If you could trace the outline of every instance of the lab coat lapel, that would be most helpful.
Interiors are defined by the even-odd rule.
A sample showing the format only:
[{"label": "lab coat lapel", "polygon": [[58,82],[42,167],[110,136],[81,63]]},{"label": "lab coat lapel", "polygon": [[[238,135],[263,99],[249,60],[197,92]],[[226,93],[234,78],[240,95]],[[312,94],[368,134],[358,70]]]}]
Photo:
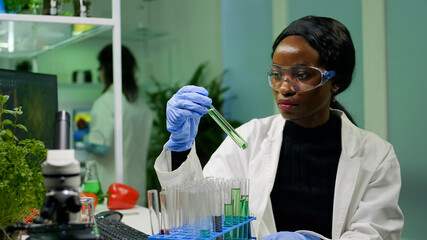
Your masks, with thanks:
[{"label": "lab coat lapel", "polygon": [[[262,142],[260,147],[261,155],[260,161],[256,161],[258,162],[257,166],[251,166],[251,168],[255,167],[259,169],[254,171],[259,175],[253,178],[259,181],[253,185],[256,186],[256,192],[262,195],[258,195],[264,197],[260,198],[250,198],[254,201],[253,203],[259,211],[257,215],[263,218],[263,220],[270,224],[274,224],[274,220],[271,208],[267,210],[267,204],[269,200],[271,191],[273,187],[275,179],[279,157],[282,140],[282,133],[285,121],[279,114],[274,120],[273,125],[266,134],[266,138]],[[262,175],[259,170],[262,169]],[[258,230],[258,227],[254,228]],[[255,223],[258,224],[259,222]]]},{"label": "lab coat lapel", "polygon": [[263,142],[261,150],[263,154],[264,158],[263,163],[264,161],[265,179],[265,188],[267,199],[268,199],[272,190],[275,180],[279,158],[282,142],[283,131],[285,120],[279,115],[274,122],[274,127],[271,128],[267,134],[266,141]]},{"label": "lab coat lapel", "polygon": [[342,232],[347,218],[349,207],[355,188],[359,171],[360,165],[360,161],[353,159],[346,155],[342,153],[338,169],[336,180],[335,193],[334,201],[333,224],[333,239],[338,239]]},{"label": "lab coat lapel", "polygon": [[338,112],[342,120],[342,151],[338,167],[336,179],[334,201],[333,223],[332,235],[332,239],[338,239],[342,233],[347,220],[349,208],[355,190],[361,162],[356,153],[358,152],[360,148],[359,133],[355,127],[342,112]]},{"label": "lab coat lapel", "polygon": [[263,143],[261,148],[264,158],[263,163],[264,161],[265,179],[265,183],[267,196],[269,196],[274,184],[275,179],[276,175],[279,158],[282,142],[282,137],[285,120],[281,117],[276,118],[274,122],[274,127],[271,128],[267,134],[267,138]]}]

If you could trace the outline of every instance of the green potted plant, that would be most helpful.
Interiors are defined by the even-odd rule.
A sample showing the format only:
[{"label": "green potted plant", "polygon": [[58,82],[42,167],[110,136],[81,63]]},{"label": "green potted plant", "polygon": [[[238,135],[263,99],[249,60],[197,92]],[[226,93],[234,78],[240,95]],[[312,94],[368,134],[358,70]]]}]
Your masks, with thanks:
[{"label": "green potted plant", "polygon": [[42,5],[43,5],[43,0],[4,0],[4,4],[5,10],[8,13],[20,13],[24,12],[24,10],[28,9],[29,13],[36,14],[40,14]]},{"label": "green potted plant", "polygon": [[[8,225],[15,224],[32,218],[42,206],[46,190],[43,185],[43,179],[41,166],[41,162],[46,158],[47,150],[41,141],[33,139],[25,139],[19,140],[15,134],[18,130],[27,131],[26,127],[18,123],[19,118],[23,113],[22,108],[18,107],[11,110],[4,109],[5,104],[9,97],[6,95],[0,95],[0,200],[0,239],[11,239],[11,236],[6,234],[5,229]],[[6,116],[12,116],[8,120]]]},{"label": "green potted plant", "polygon": [[[206,73],[207,63],[202,63],[197,68],[191,78],[187,83],[179,85],[177,84],[163,85],[153,77],[152,80],[155,86],[154,91],[146,91],[147,102],[151,109],[155,112],[148,156],[147,189],[155,188],[160,189],[156,174],[154,170],[154,164],[155,160],[162,150],[164,145],[168,140],[170,135],[166,128],[166,103],[183,85],[194,85],[201,86],[207,89],[216,109],[221,112],[223,107],[224,101],[223,94],[229,89],[222,86],[223,73],[212,79],[207,78]],[[206,115],[201,118],[199,125],[198,132],[196,137],[197,153],[203,167],[206,164],[213,152],[219,147],[226,135],[214,121],[210,116]],[[241,123],[231,119],[226,120],[234,127],[238,127]]]}]

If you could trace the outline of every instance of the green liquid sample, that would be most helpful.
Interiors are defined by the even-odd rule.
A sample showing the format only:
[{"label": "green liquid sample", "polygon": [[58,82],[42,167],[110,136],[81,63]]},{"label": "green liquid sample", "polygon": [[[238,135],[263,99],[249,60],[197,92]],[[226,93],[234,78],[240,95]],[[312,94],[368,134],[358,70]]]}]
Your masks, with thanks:
[{"label": "green liquid sample", "polygon": [[209,114],[214,120],[223,130],[240,148],[245,149],[247,148],[247,144],[246,142],[234,129],[225,119],[212,105],[208,105],[208,112]]},{"label": "green liquid sample", "polygon": [[236,225],[240,223],[240,188],[233,188],[232,191],[232,196],[233,214],[233,224]]},{"label": "green liquid sample", "polygon": [[232,204],[224,204],[224,225],[225,227],[229,227],[233,226],[233,218],[232,214],[233,206]]},{"label": "green liquid sample", "polygon": [[[224,227],[232,227],[233,225],[233,218],[232,214],[233,210],[233,205],[231,204],[224,204]],[[230,240],[231,238],[231,234],[232,233],[228,232],[224,234],[224,240]]]},{"label": "green liquid sample", "polygon": [[242,195],[240,201],[240,215],[243,219],[242,222],[247,220],[249,216],[249,196],[245,195]]},{"label": "green liquid sample", "polygon": [[[249,196],[247,195],[242,195],[240,201],[240,214],[241,222],[248,220],[249,216]],[[240,238],[243,239],[248,239],[249,237],[249,230],[250,224],[246,224],[241,227],[240,228]]]},{"label": "green liquid sample", "polygon": [[[236,225],[240,223],[240,188],[232,188],[231,193],[232,197],[233,213],[233,225]],[[231,231],[232,237],[234,239],[238,239],[240,230],[239,228],[238,228]]]},{"label": "green liquid sample", "polygon": [[103,194],[100,183],[99,181],[85,181],[83,184],[83,192],[87,192],[94,193],[98,198],[98,203],[103,203],[104,199],[101,195],[103,195]]}]

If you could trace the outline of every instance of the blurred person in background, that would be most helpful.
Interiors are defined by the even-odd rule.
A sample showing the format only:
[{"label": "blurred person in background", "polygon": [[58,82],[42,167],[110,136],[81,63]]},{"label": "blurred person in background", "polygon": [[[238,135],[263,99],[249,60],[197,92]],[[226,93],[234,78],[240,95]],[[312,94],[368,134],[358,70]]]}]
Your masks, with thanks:
[{"label": "blurred person in background", "polygon": [[[146,165],[149,142],[153,118],[152,113],[145,101],[140,96],[139,91],[135,77],[135,72],[137,68],[137,63],[135,57],[127,47],[122,46],[121,52],[122,56],[122,102],[123,136],[123,184],[127,185],[137,190],[140,196],[137,204],[145,206],[146,202],[146,178],[147,174]],[[114,110],[113,64],[113,56],[112,45],[110,44],[101,50],[98,55],[100,80],[104,85],[104,89],[102,95],[95,101],[91,110],[91,116],[90,131],[84,138],[84,144],[87,151],[92,153],[97,163],[97,169],[103,191],[106,192],[110,184],[116,183],[114,144],[114,129],[115,125]]]}]

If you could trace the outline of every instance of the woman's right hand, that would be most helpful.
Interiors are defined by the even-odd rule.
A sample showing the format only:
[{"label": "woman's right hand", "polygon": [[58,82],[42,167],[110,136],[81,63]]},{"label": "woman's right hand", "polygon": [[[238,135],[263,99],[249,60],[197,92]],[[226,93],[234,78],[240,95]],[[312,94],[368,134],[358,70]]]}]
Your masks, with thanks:
[{"label": "woman's right hand", "polygon": [[208,96],[208,91],[202,87],[188,85],[181,88],[167,103],[166,113],[167,129],[171,134],[167,146],[168,149],[174,151],[181,152],[192,148],[193,143],[197,133],[198,125],[202,116],[208,112],[207,106],[212,104],[212,100]]}]

